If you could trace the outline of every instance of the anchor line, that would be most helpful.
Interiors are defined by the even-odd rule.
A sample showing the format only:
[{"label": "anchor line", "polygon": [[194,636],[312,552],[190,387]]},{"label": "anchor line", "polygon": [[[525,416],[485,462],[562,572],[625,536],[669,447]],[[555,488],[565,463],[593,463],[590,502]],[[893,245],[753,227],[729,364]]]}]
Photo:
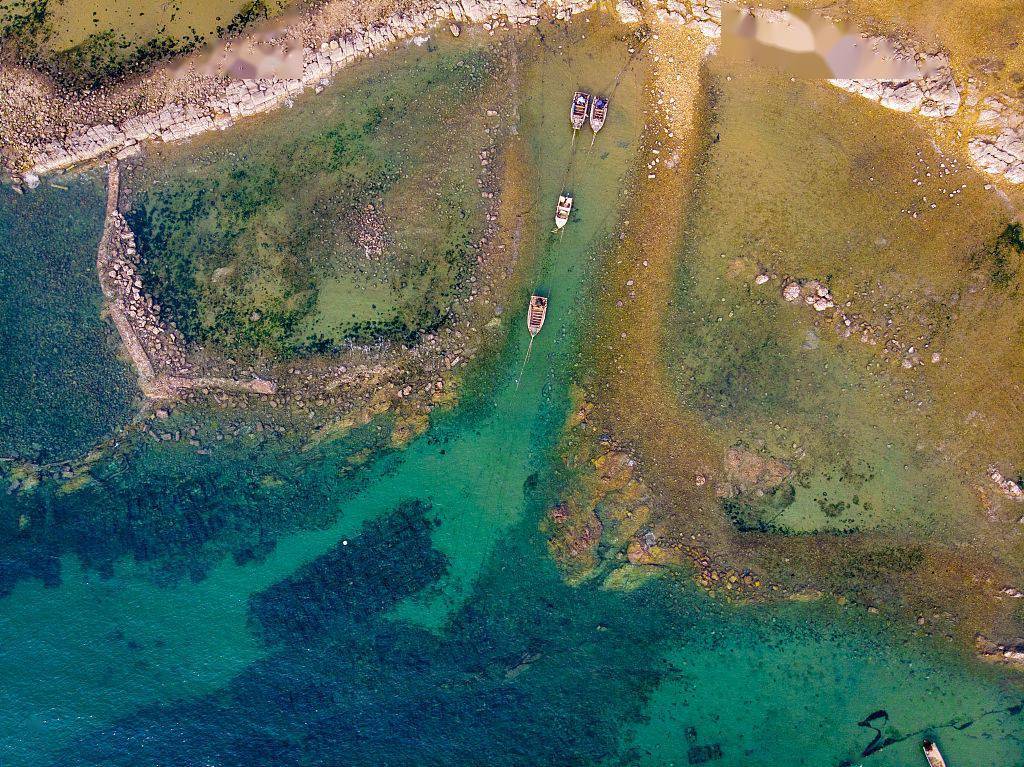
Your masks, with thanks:
[{"label": "anchor line", "polygon": [[521,384],[522,378],[532,350],[532,345],[535,337],[531,336],[527,351],[520,370],[515,387],[517,392]]}]

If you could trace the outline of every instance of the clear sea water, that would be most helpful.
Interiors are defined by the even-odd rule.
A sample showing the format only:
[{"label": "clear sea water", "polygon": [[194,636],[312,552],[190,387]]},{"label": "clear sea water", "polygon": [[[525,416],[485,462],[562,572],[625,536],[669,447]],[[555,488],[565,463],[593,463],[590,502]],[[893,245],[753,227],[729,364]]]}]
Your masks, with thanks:
[{"label": "clear sea water", "polygon": [[[540,177],[536,199],[553,200],[565,178],[576,180],[576,212],[566,237],[549,236],[551,205],[538,204],[524,212],[535,228],[530,284],[550,296],[550,312],[519,387],[514,380],[528,340],[519,318],[505,348],[471,376],[461,403],[403,451],[384,451],[357,472],[340,472],[348,455],[379,446],[376,423],[305,453],[270,435],[224,440],[204,456],[179,443],[130,442],[92,467],[92,483],[65,495],[46,484],[33,493],[0,495],[0,765],[15,767],[46,765],[794,765],[923,765],[920,739],[937,737],[952,766],[999,767],[1024,764],[1024,693],[1009,678],[865,613],[824,603],[737,607],[713,601],[694,588],[685,572],[647,581],[632,591],[606,590],[598,580],[567,587],[549,556],[537,523],[556,499],[552,450],[569,406],[568,391],[582,353],[578,343],[597,254],[612,235],[624,174],[640,143],[639,78],[627,71],[614,97],[621,110],[594,147],[578,146],[571,165],[563,95],[565,81],[600,87],[626,62],[625,41],[578,30],[551,33],[524,73],[521,134]],[[61,217],[59,202],[39,215]]]}]

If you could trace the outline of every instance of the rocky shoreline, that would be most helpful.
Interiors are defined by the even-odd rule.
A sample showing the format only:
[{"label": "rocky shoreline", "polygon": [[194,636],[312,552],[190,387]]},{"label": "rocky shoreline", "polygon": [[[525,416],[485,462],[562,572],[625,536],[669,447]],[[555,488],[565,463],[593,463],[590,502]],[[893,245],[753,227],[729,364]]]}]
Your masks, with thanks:
[{"label": "rocky shoreline", "polygon": [[[231,80],[210,76],[200,77],[183,93],[172,92],[156,109],[141,110],[128,104],[152,102],[156,88],[147,77],[111,96],[116,105],[93,111],[90,105],[104,98],[102,93],[77,102],[72,95],[46,94],[51,104],[29,129],[0,133],[0,152],[6,174],[32,188],[42,175],[81,164],[134,153],[146,141],[172,142],[231,127],[237,120],[285,106],[304,91],[323,88],[340,68],[447,23],[455,35],[463,22],[482,25],[490,33],[496,28],[539,24],[542,19],[565,20],[596,6],[593,0],[444,0],[437,4],[397,12],[369,26],[353,28],[320,41],[304,39],[298,30],[280,36],[283,45],[302,43],[302,73],[300,77]],[[961,94],[946,54],[921,52],[908,44],[881,37],[864,36],[867,47],[894,47],[899,58],[922,75],[908,80],[832,79],[834,86],[872,100],[889,109],[941,120],[961,113]],[[1004,102],[987,100],[977,120],[978,134],[969,140],[969,154],[980,169],[1014,183],[1024,182],[1024,114]],[[652,21],[685,26],[715,41],[721,36],[722,0],[655,0]],[[12,128],[39,99],[37,78],[24,73],[24,80],[0,99],[0,125]],[[646,16],[632,0],[618,0],[614,11],[625,24],[640,24]]]},{"label": "rocky shoreline", "polygon": [[[116,122],[90,123],[86,113],[66,128],[65,135],[47,139],[45,126],[38,136],[20,139],[9,135],[0,147],[6,173],[33,188],[44,174],[109,157],[127,157],[146,141],[172,142],[187,139],[210,131],[227,129],[241,118],[266,112],[288,104],[307,89],[325,87],[336,72],[356,61],[410,39],[445,22],[465,22],[482,24],[486,28],[538,24],[549,6],[542,0],[460,0],[426,8],[396,13],[371,26],[347,30],[316,45],[305,44],[301,77],[229,80],[210,77],[198,95],[169,101],[158,109],[128,115]],[[550,17],[561,21],[594,6],[593,0],[556,0],[550,4]],[[7,114],[17,110],[17,105],[0,103],[0,124],[11,124]],[[625,0],[618,4],[631,19],[638,12]],[[80,114],[80,105],[66,103],[71,114]],[[281,36],[286,45],[289,35]]]}]

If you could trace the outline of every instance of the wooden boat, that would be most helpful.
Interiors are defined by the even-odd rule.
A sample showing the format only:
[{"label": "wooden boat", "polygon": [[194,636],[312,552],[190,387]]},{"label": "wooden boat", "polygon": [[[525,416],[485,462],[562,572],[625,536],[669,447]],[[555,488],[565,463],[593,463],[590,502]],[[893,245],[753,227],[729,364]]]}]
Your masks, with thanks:
[{"label": "wooden boat", "polygon": [[595,134],[600,131],[604,124],[608,113],[609,99],[599,96],[594,98],[591,106],[589,119],[591,127]]},{"label": "wooden boat", "polygon": [[529,331],[531,338],[536,336],[540,331],[545,321],[548,299],[538,295],[533,295],[530,300],[527,321]]},{"label": "wooden boat", "polygon": [[573,197],[566,195],[561,195],[556,206],[555,221],[556,230],[562,229],[568,221],[572,207],[573,201]]},{"label": "wooden boat", "polygon": [[587,118],[589,110],[591,98],[590,94],[582,91],[576,91],[574,95],[570,111],[570,120],[574,130],[580,130],[583,126]]},{"label": "wooden boat", "polygon": [[946,763],[936,744],[929,740],[925,740],[922,745],[926,758],[930,767],[947,767]]}]

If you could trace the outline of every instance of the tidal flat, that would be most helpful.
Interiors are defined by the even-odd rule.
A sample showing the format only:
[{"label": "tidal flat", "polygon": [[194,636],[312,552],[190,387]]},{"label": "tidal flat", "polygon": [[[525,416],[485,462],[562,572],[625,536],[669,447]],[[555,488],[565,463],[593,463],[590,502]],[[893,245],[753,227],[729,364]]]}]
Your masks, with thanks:
[{"label": "tidal flat", "polygon": [[[410,440],[396,440],[395,410],[316,441],[270,407],[191,399],[118,434],[71,477],[49,477],[0,496],[0,762],[11,764],[906,765],[921,759],[920,740],[936,737],[951,762],[996,767],[1024,758],[1024,692],[1012,671],[978,662],[961,644],[901,616],[870,613],[879,590],[872,567],[893,576],[893,602],[900,588],[921,580],[936,611],[944,610],[943,580],[924,581],[920,561],[867,558],[859,535],[914,550],[938,528],[938,541],[978,545],[959,530],[964,471],[957,475],[918,444],[916,400],[894,406],[900,363],[815,325],[812,309],[783,299],[781,274],[827,280],[836,296],[864,288],[863,274],[879,268],[876,222],[901,230],[902,215],[873,192],[853,201],[863,220],[838,210],[832,219],[815,215],[838,179],[911,171],[920,135],[886,144],[879,134],[845,177],[834,171],[843,139],[891,118],[823,90],[707,62],[666,101],[691,89],[698,112],[668,134],[658,100],[685,63],[699,63],[704,51],[681,37],[650,37],[593,12],[568,23],[493,35],[465,29],[458,40],[437,32],[424,46],[382,55],[292,109],[147,158],[133,179],[133,223],[145,235],[148,279],[194,343],[223,344],[225,352],[268,351],[300,361],[332,355],[357,322],[386,322],[402,312],[396,291],[365,306],[378,267],[410,276],[406,297],[467,298],[465,283],[457,291],[443,256],[450,247],[466,258],[465,239],[482,227],[477,174],[482,140],[498,142],[503,174],[495,224],[501,229],[479,258],[515,249],[506,286],[489,311],[488,347],[458,379],[455,404],[437,407]],[[586,578],[551,554],[564,501],[594,471],[610,482],[612,457],[653,497],[647,516],[626,536],[603,507],[588,532]],[[758,499],[743,517],[752,530],[740,530],[714,485],[727,480],[726,449],[741,444],[746,452],[795,464],[791,503],[768,524]],[[1006,228],[996,197],[980,194],[962,211],[921,223],[891,260],[905,265],[905,252],[946,242],[938,262],[977,252]],[[691,563],[653,555],[682,537],[767,569],[785,586],[763,601],[697,587]],[[566,126],[567,88],[611,95],[612,117],[593,142]],[[793,542],[861,557],[862,570],[830,582],[813,563],[782,561]],[[379,210],[384,247],[374,260],[350,234],[350,211]],[[526,357],[529,339],[521,308],[532,292],[549,299],[548,321]],[[420,145],[396,115],[416,113],[419,92],[435,102]],[[564,235],[551,232],[552,200],[570,190],[575,209]],[[284,308],[301,310],[288,333],[260,321]],[[788,97],[792,111],[764,114],[763,102]],[[817,152],[799,143],[816,130],[830,139]],[[777,231],[793,214],[820,225]],[[411,148],[410,156],[382,157],[393,141]],[[781,275],[765,285],[753,285],[762,268]],[[465,141],[437,158],[455,130]],[[830,125],[806,125],[816,108]],[[863,579],[865,593],[848,596],[850,583]],[[832,515],[817,500],[847,504]],[[404,330],[424,327],[414,310]]]}]

